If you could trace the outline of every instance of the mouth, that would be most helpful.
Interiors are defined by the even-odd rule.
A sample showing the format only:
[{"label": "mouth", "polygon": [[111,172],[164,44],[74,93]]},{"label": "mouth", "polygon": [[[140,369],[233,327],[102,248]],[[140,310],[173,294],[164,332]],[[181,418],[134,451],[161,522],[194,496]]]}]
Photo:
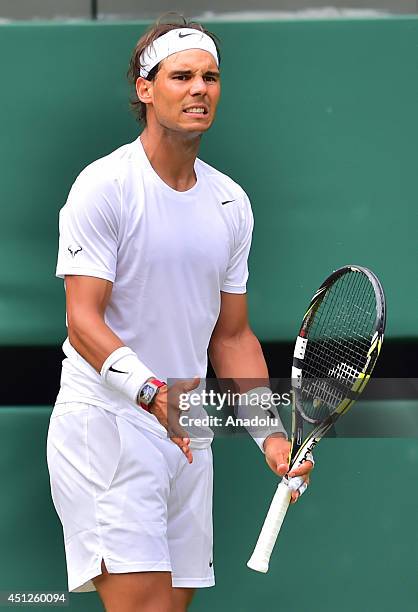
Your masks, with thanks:
[{"label": "mouth", "polygon": [[195,117],[199,116],[200,117],[208,114],[208,110],[206,106],[202,105],[196,105],[187,108],[183,110],[184,113]]}]

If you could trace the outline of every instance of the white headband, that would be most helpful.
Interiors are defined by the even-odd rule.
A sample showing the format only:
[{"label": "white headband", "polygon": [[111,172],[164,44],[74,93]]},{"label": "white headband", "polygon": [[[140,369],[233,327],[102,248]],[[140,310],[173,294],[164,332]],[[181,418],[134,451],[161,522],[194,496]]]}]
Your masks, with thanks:
[{"label": "white headband", "polygon": [[171,30],[157,39],[143,51],[140,57],[140,76],[146,78],[152,69],[161,61],[173,54],[182,51],[190,49],[201,49],[210,53],[214,58],[219,67],[219,60],[217,50],[214,41],[207,35],[199,30],[188,28],[180,28]]}]

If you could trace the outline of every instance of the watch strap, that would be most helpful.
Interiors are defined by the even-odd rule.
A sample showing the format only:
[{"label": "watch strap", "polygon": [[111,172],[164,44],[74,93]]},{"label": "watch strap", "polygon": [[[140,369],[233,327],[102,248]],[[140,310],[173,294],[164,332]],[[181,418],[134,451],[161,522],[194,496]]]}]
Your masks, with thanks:
[{"label": "watch strap", "polygon": [[138,400],[141,396],[141,393],[142,389],[145,385],[150,384],[154,385],[157,388],[151,400],[147,403],[140,401],[139,402],[140,407],[147,411],[148,412],[150,412],[150,407],[154,401],[158,393],[160,388],[167,384],[166,383],[155,378],[150,378],[142,385],[140,390],[138,394]]}]

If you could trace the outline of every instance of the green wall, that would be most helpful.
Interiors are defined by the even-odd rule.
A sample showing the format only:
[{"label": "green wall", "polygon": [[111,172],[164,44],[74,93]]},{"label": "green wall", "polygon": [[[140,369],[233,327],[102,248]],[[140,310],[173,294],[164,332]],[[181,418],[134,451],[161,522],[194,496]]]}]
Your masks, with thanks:
[{"label": "green wall", "polygon": [[[262,339],[292,340],[309,297],[329,271],[348,262],[372,267],[384,282],[388,300],[388,337],[417,339],[416,311],[418,303],[416,227],[418,190],[416,164],[418,81],[416,77],[418,18],[361,21],[222,23],[210,24],[223,41],[223,98],[215,126],[203,141],[201,157],[239,181],[251,196],[256,219],[249,297],[253,326]],[[256,575],[245,567],[276,482],[251,440],[226,438],[215,441],[215,561],[218,586],[198,594],[194,611],[252,612],[257,608],[320,612],[416,612],[418,605],[418,557],[416,476],[418,457],[417,440],[336,438],[323,441],[318,451],[313,487],[288,516],[268,576]],[[57,241],[57,214],[76,175],[86,164],[136,137],[138,129],[128,110],[125,74],[130,53],[145,24],[86,24],[0,25],[0,269],[0,345],[55,345],[66,336],[62,283],[54,278]],[[0,589],[65,589],[65,564],[60,525],[51,505],[45,459],[45,439],[50,408],[3,408],[0,412],[0,456],[3,469],[0,518]],[[101,609],[94,595],[73,595],[70,609],[91,612]],[[408,404],[405,414],[414,415],[417,405]],[[394,401],[389,409],[395,415],[402,406]]]},{"label": "green wall", "polygon": [[[418,21],[417,17],[356,21],[302,21],[208,24],[223,40],[223,98],[216,124],[204,139],[200,156],[240,182],[251,196],[256,218],[249,296],[253,327],[262,339],[292,340],[308,299],[326,274],[347,262],[370,266],[381,278],[388,296],[388,336],[394,338],[417,337],[418,284],[410,281],[416,277],[417,249],[416,243],[418,179],[416,164],[418,81],[416,77]],[[128,110],[125,74],[130,53],[145,23],[109,23],[0,25],[1,110],[0,115],[0,205],[0,344],[56,344],[66,337],[62,283],[54,278],[57,241],[57,215],[77,174],[90,161],[137,137],[138,129]]]}]

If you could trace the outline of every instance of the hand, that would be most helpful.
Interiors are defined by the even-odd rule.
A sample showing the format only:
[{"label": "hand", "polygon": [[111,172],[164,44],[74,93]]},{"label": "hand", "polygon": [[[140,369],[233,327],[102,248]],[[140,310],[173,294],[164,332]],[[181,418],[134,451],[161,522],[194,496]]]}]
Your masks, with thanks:
[{"label": "hand", "polygon": [[[313,466],[312,461],[307,461],[298,467],[293,469],[289,473],[289,464],[290,442],[285,439],[284,435],[279,433],[269,435],[264,443],[264,447],[266,462],[275,474],[282,477],[287,475],[289,479],[295,477],[302,477],[307,486],[309,483],[309,476]],[[295,503],[300,495],[298,490],[292,491],[291,498],[291,503]]]},{"label": "hand", "polygon": [[200,378],[196,377],[189,381],[179,381],[169,387],[166,385],[160,388],[159,392],[150,407],[150,411],[168,432],[170,438],[181,450],[190,464],[193,460],[190,448],[190,439],[188,433],[180,426],[179,419],[180,414],[179,403],[179,396],[184,393],[187,393],[196,388],[200,382]]}]

